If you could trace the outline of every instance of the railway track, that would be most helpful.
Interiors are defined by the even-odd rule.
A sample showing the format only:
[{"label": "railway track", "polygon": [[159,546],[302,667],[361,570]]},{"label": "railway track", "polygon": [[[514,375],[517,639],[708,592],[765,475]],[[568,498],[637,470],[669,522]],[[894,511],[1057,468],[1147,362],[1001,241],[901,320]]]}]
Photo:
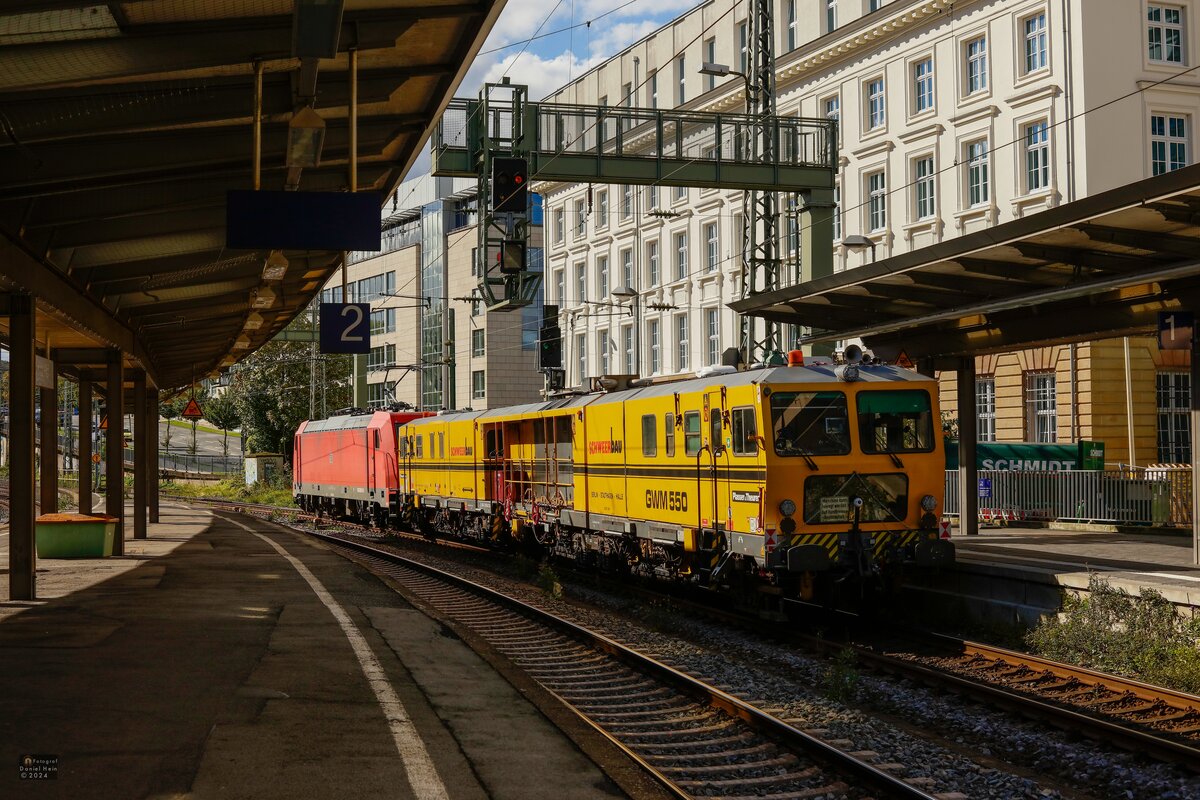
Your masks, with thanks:
[{"label": "railway track", "polygon": [[679,797],[768,798],[791,800],[872,796],[929,800],[937,798],[889,772],[904,766],[871,764],[873,754],[846,752],[822,740],[816,732],[800,730],[761,708],[609,638],[495,590],[376,547],[337,536],[308,532],[336,549],[351,551],[374,571],[387,576],[442,615],[468,627],[601,732]]},{"label": "railway track", "polygon": [[[1140,682],[989,645],[923,632],[898,634],[893,629],[885,634],[859,636],[857,641],[836,642],[803,634],[789,634],[789,641],[823,653],[851,650],[859,664],[1005,709],[1031,719],[1200,772],[1200,697],[1144,684]],[[777,638],[780,634],[778,626],[766,627],[745,616],[670,596],[670,603],[737,625],[753,627]],[[220,507],[257,513],[282,513],[309,519],[313,516],[277,507],[214,501]],[[661,592],[625,586],[624,590],[639,593],[657,602],[665,600]],[[349,538],[357,526],[347,525]]]}]

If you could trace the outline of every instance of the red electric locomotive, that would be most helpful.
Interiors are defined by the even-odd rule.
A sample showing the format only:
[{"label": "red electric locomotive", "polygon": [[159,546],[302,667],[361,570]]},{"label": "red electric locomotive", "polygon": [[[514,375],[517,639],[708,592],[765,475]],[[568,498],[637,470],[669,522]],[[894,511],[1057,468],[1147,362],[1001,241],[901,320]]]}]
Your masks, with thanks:
[{"label": "red electric locomotive", "polygon": [[432,415],[426,412],[380,410],[372,412],[361,412],[302,422],[295,436],[293,494],[298,505],[307,511],[360,520],[365,523],[385,524],[389,514],[397,511],[399,478],[397,456],[397,427],[417,418]]}]

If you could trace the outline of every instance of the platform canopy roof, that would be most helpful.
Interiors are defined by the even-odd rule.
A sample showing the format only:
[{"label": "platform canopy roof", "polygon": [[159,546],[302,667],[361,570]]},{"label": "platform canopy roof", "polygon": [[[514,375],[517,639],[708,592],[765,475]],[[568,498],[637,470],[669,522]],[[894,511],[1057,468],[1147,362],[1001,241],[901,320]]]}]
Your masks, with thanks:
[{"label": "platform canopy roof", "polygon": [[[49,346],[61,364],[82,363],[100,348],[121,348],[129,366],[143,366],[159,388],[180,387],[266,342],[306,305],[341,261],[339,252],[284,251],[289,264],[283,281],[264,279],[265,251],[231,250],[225,246],[226,191],[252,188],[252,127],[256,61],[263,65],[262,189],[349,190],[349,50],[358,51],[358,189],[391,193],[404,176],[495,21],[504,0],[145,0],[121,3],[74,0],[10,0],[0,5],[0,291],[30,291],[38,297],[38,345]],[[295,111],[311,104],[327,125],[320,166],[289,170],[285,163],[288,123]],[[325,48],[329,57],[298,57]],[[252,313],[252,295],[262,307]]]},{"label": "platform canopy roof", "polygon": [[1020,219],[829,276],[733,302],[735,310],[813,329],[806,341],[817,342],[860,337],[877,355],[891,359],[902,350],[911,357],[961,356],[1006,351],[1027,346],[1084,341],[1156,331],[1158,311],[1200,310],[1200,165],[1196,165],[1114,189]]}]

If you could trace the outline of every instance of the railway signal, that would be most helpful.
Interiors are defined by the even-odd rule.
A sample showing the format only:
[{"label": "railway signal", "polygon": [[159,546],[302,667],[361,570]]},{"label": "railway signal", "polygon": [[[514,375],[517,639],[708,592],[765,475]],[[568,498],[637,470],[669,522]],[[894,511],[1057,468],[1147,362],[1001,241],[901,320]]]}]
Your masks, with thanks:
[{"label": "railway signal", "polygon": [[524,213],[528,204],[528,162],[525,158],[502,157],[494,157],[492,161],[492,210],[497,213]]},{"label": "railway signal", "polygon": [[561,331],[558,325],[558,307],[554,305],[545,305],[543,309],[543,320],[539,337],[539,370],[561,369],[562,359]]}]

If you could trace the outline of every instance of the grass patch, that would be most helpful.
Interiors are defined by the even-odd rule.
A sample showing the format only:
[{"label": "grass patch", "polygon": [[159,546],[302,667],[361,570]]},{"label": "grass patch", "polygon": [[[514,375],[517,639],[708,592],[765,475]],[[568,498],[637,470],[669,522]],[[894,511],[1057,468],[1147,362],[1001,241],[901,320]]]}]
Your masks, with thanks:
[{"label": "grass patch", "polygon": [[[225,432],[217,428],[202,424],[197,424],[196,430],[200,432],[221,435]],[[168,423],[171,427],[182,428],[190,432],[192,428],[191,422],[183,420],[169,420]],[[231,438],[241,438],[242,435],[240,431],[230,430],[227,435]]]},{"label": "grass patch", "polygon": [[850,649],[843,649],[834,656],[831,663],[824,671],[820,678],[819,689],[824,696],[832,700],[844,703],[852,702],[856,697],[860,679],[860,675],[857,664],[857,657],[854,651]]},{"label": "grass patch", "polygon": [[295,505],[289,484],[264,485],[260,483],[250,487],[246,486],[243,477],[234,477],[215,482],[183,482],[169,481],[162,483],[160,489],[162,493],[189,497],[231,500],[289,507]]},{"label": "grass patch", "polygon": [[1063,613],[1045,620],[1027,636],[1027,642],[1034,652],[1040,655],[1190,693],[1200,693],[1200,618],[1187,619],[1158,591],[1143,587],[1138,598],[1095,575],[1089,579],[1088,597],[1068,597]]}]

